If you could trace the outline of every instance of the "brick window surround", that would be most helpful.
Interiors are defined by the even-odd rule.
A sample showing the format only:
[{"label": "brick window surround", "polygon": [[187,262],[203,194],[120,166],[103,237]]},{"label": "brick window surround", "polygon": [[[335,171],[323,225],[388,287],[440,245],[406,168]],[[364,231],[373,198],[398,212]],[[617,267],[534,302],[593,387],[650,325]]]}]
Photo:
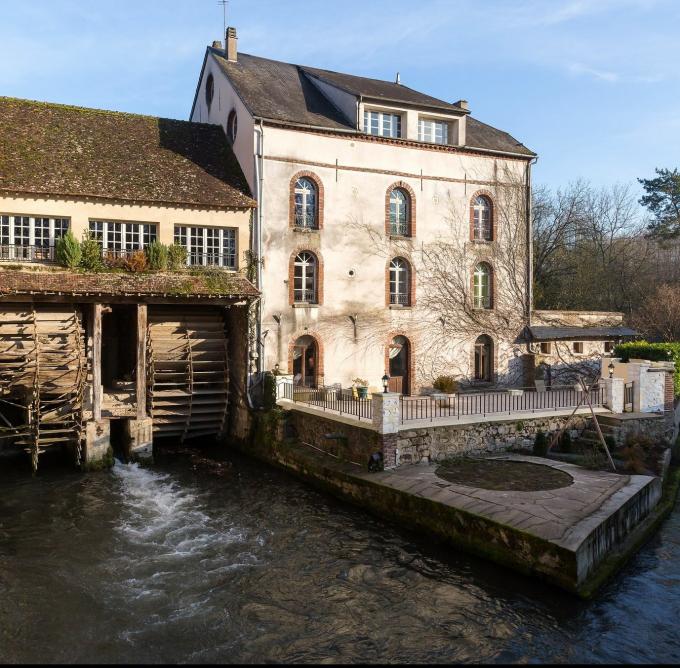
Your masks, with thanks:
[{"label": "brick window surround", "polygon": [[388,334],[385,350],[385,374],[389,376],[390,364],[390,347],[396,337],[403,336],[408,342],[409,347],[408,382],[408,387],[403,388],[403,394],[409,396],[413,393],[415,386],[415,373],[416,369],[415,360],[415,349],[413,343],[413,339],[406,334],[403,330],[394,330]]},{"label": "brick window surround", "polygon": [[318,250],[311,250],[303,245],[294,250],[289,259],[288,285],[289,291],[289,304],[292,306],[297,303],[295,300],[294,286],[295,280],[295,262],[296,258],[300,253],[305,252],[309,253],[315,257],[317,262],[316,291],[316,301],[309,305],[319,306],[323,305],[324,297],[324,266],[323,259]]},{"label": "brick window surround", "polygon": [[[470,234],[470,241],[478,243],[490,242],[496,240],[496,232],[495,209],[494,199],[489,191],[485,190],[479,190],[473,194],[470,200],[469,210]],[[474,208],[476,200],[479,196],[486,198],[490,206],[490,215],[491,237],[489,240],[475,239],[474,232]]]},{"label": "brick window surround", "polygon": [[416,196],[414,191],[406,182],[400,181],[393,184],[387,189],[385,201],[385,232],[388,237],[392,236],[391,232],[390,211],[391,205],[390,201],[392,192],[396,189],[401,189],[408,195],[409,201],[409,211],[408,224],[409,234],[405,236],[412,237],[416,237]]},{"label": "brick window surround", "polygon": [[316,373],[316,381],[319,386],[323,385],[324,381],[324,349],[323,342],[317,331],[298,331],[290,340],[288,351],[288,373],[293,375],[294,363],[294,351],[296,342],[301,338],[305,336],[309,336],[315,341],[317,348]]},{"label": "brick window surround", "polygon": [[481,259],[472,266],[470,273],[470,304],[473,309],[475,309],[474,302],[475,297],[474,282],[474,275],[477,267],[481,264],[486,265],[489,269],[489,285],[490,307],[487,309],[478,309],[481,310],[495,310],[496,300],[495,287],[496,289],[495,271],[492,264],[487,260]]},{"label": "brick window surround", "polygon": [[413,264],[410,259],[402,256],[396,256],[388,259],[385,269],[385,303],[387,307],[394,306],[391,302],[390,270],[392,261],[397,258],[402,260],[407,264],[409,273],[409,303],[404,307],[414,307],[416,304],[416,273]]},{"label": "brick window surround", "polygon": [[294,174],[290,182],[289,191],[289,228],[296,228],[295,219],[296,214],[295,199],[295,190],[297,181],[301,178],[306,178],[313,182],[317,189],[316,208],[316,220],[317,226],[313,229],[323,230],[324,218],[324,188],[321,180],[315,173],[308,171],[301,171]]}]

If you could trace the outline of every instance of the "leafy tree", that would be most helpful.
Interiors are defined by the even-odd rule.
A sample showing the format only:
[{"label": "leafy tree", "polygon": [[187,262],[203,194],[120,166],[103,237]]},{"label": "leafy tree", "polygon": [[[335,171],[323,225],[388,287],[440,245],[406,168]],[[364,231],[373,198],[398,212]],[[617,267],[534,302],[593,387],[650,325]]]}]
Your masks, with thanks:
[{"label": "leafy tree", "polygon": [[640,200],[640,204],[646,207],[653,214],[654,219],[649,226],[649,230],[652,236],[663,238],[672,238],[680,235],[680,173],[677,168],[673,170],[656,168],[657,178],[649,179],[638,179],[646,193]]},{"label": "leafy tree", "polygon": [[104,267],[102,256],[102,248],[100,244],[89,232],[85,232],[81,244],[81,254],[80,266],[87,271],[97,272],[102,270]]},{"label": "leafy tree", "polygon": [[55,247],[55,252],[56,258],[59,264],[70,269],[74,269],[78,267],[80,263],[82,254],[80,244],[71,231],[69,230],[66,234],[57,240]]}]

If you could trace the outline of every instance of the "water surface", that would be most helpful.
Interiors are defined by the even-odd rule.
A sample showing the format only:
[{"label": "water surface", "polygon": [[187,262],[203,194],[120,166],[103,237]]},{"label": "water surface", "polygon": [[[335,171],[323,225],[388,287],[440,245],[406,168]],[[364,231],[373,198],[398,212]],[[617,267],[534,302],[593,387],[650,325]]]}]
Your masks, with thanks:
[{"label": "water surface", "polygon": [[82,476],[62,470],[45,471],[36,480],[16,471],[0,470],[0,662],[453,662],[680,662],[680,517],[677,511],[659,534],[594,602],[584,603],[549,586],[464,555],[344,505],[279,472],[236,457],[224,478],[191,469],[186,460],[168,461],[149,470],[119,463],[112,472]]}]

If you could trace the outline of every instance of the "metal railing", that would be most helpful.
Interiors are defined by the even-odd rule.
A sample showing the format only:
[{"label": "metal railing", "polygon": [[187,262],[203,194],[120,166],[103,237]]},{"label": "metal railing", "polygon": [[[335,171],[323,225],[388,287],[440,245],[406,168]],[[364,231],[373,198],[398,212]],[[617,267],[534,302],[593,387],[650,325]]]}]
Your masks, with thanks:
[{"label": "metal railing", "polygon": [[297,287],[294,291],[294,299],[295,303],[300,303],[317,304],[316,290],[297,289]]},{"label": "metal railing", "polygon": [[295,227],[305,229],[317,229],[316,214],[312,213],[306,213],[296,212],[295,217]]},{"label": "metal railing", "polygon": [[410,232],[409,228],[410,226],[408,222],[396,222],[392,221],[390,224],[390,235],[395,236],[410,236]]},{"label": "metal railing", "polygon": [[335,386],[331,387],[312,388],[301,386],[296,386],[290,383],[285,383],[280,387],[279,398],[319,408],[325,411],[333,411],[341,415],[351,415],[364,420],[371,421],[373,415],[371,398],[355,398],[350,391],[341,389]]},{"label": "metal railing", "polygon": [[[588,405],[584,397],[584,392],[573,387],[554,387],[541,391],[533,389],[472,393],[460,393],[454,396],[447,396],[440,398],[427,397],[421,398],[401,397],[401,421],[427,420],[431,421],[441,418],[459,418],[469,416],[477,416],[484,417],[490,415],[522,413],[533,413],[541,411],[554,411]],[[603,387],[598,386],[590,390],[590,400],[594,408],[604,406],[605,392]]]},{"label": "metal railing", "polygon": [[478,309],[491,309],[491,296],[473,296],[473,308]]},{"label": "metal railing", "polygon": [[395,305],[408,306],[410,302],[410,295],[407,293],[390,293],[390,304]]},{"label": "metal railing", "polygon": [[191,266],[204,266],[219,267],[229,269],[235,269],[236,257],[234,253],[208,253],[191,251],[188,255],[188,264]]},{"label": "metal railing", "polygon": [[54,247],[46,246],[29,245],[7,244],[2,244],[0,247],[0,262],[41,262],[50,263],[55,262]]}]

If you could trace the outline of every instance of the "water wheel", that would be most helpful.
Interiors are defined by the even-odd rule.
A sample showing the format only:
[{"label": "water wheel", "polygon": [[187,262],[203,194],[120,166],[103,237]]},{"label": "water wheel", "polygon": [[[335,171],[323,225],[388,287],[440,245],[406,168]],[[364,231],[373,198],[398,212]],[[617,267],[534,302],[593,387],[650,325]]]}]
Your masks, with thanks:
[{"label": "water wheel", "polygon": [[175,308],[149,307],[147,359],[150,413],[153,419],[154,436],[160,438],[173,438],[179,441],[201,437],[221,437],[225,430],[229,395],[228,352],[223,315],[219,309],[201,308]]},{"label": "water wheel", "polygon": [[65,446],[73,448],[76,464],[80,464],[83,426],[83,399],[87,370],[87,362],[81,312],[73,306],[30,306],[4,307],[0,319],[0,412],[3,406],[22,409],[23,419],[14,423],[3,415],[0,435],[11,439],[14,445],[23,446],[31,456],[33,471],[37,470],[40,456],[46,449],[55,446]]}]

